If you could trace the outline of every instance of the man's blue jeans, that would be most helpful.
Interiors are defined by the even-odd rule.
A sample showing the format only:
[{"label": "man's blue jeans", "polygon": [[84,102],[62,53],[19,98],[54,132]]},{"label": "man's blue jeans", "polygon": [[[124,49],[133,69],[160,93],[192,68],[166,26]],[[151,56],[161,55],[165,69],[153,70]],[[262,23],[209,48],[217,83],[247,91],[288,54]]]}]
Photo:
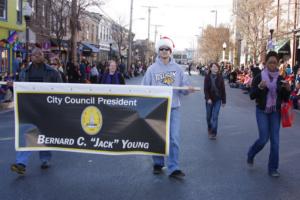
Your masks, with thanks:
[{"label": "man's blue jeans", "polygon": [[[173,171],[178,170],[179,170],[179,151],[180,127],[180,115],[179,108],[172,108],[171,110],[170,123],[170,147],[168,159],[168,174],[171,174]],[[154,165],[157,165],[164,166],[164,157],[162,156],[153,156]]]},{"label": "man's blue jeans", "polygon": [[256,141],[250,148],[248,154],[248,158],[250,159],[254,159],[255,155],[263,149],[265,145],[268,141],[270,138],[270,144],[271,142],[270,149],[269,162],[268,166],[269,172],[271,172],[278,169],[279,157],[279,135],[281,119],[280,111],[273,112],[268,114],[266,113],[262,110],[258,108],[256,108],[256,115],[259,132],[259,137]]},{"label": "man's blue jeans", "polygon": [[[26,134],[29,132],[38,131],[38,129],[34,126],[30,124],[21,124],[20,127],[20,138],[21,146],[26,146]],[[28,161],[32,153],[31,151],[18,151],[16,157],[16,163],[18,164],[22,164],[26,166],[28,165]],[[52,155],[50,151],[39,151],[40,160],[43,162],[48,161],[51,159]]]},{"label": "man's blue jeans", "polygon": [[213,104],[208,104],[206,101],[206,107],[207,125],[209,130],[211,130],[211,133],[215,135],[217,135],[218,123],[218,118],[221,105],[221,100],[217,100],[217,101],[211,103]]},{"label": "man's blue jeans", "polygon": [[[32,152],[30,151],[19,151],[18,153],[17,151],[16,162],[18,164],[22,164],[26,166],[28,165],[28,161],[30,156],[31,156]],[[39,155],[40,159],[42,162],[49,161],[51,159],[51,155],[52,156],[50,151],[39,151]]]}]

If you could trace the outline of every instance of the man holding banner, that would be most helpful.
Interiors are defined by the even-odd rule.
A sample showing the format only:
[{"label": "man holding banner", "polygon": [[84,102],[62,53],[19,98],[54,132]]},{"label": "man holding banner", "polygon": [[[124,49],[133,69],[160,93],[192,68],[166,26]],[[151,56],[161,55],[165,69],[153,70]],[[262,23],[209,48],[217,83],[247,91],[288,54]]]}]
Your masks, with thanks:
[{"label": "man holding banner", "polygon": [[[189,82],[180,66],[179,66],[171,56],[174,48],[173,41],[169,38],[163,37],[156,43],[156,50],[158,54],[155,63],[150,66],[147,71],[142,82],[143,85],[166,86],[174,87],[178,87],[189,86],[187,90],[182,90],[179,88],[173,89],[172,105],[170,123],[170,149],[168,159],[168,171],[169,177],[174,178],[181,178],[186,175],[179,169],[179,140],[180,118],[179,108],[180,106],[180,97],[182,94],[186,95],[190,92],[194,92],[196,90],[190,86]],[[161,174],[164,166],[164,156],[153,156],[154,165],[153,168],[153,174]]]},{"label": "man holding banner", "polygon": [[[25,69],[24,68],[25,75],[22,80],[19,81],[23,82],[62,82],[62,80],[60,74],[53,68],[49,66],[44,63],[44,55],[41,49],[37,48],[35,48],[32,52],[32,64],[27,67],[29,68]],[[19,174],[24,174],[26,170],[26,165],[27,167],[29,156],[30,158],[31,152],[29,151],[20,151],[22,152],[17,152],[16,160],[15,164],[11,165],[11,170]],[[49,166],[49,161],[51,158],[51,152],[47,151],[40,151],[39,154],[40,154],[40,158],[42,162],[41,168],[46,170]],[[27,133],[28,132],[38,132],[39,130],[34,126],[30,124],[27,125],[22,127],[23,134]]]}]

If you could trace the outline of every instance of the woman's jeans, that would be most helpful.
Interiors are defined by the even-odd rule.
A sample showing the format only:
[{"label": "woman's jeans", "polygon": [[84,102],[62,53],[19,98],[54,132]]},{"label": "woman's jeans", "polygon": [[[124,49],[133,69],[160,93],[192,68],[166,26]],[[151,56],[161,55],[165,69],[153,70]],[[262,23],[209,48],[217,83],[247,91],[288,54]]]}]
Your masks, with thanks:
[{"label": "woman's jeans", "polygon": [[[180,128],[180,115],[179,108],[172,108],[171,110],[170,123],[170,143],[168,161],[168,174],[171,174],[173,171],[178,170],[179,170],[179,150]],[[154,165],[164,166],[164,157],[162,156],[153,156]]]},{"label": "woman's jeans", "polygon": [[257,123],[259,131],[259,137],[256,141],[250,148],[248,154],[248,159],[254,159],[255,155],[262,150],[269,139],[271,144],[270,147],[270,151],[268,168],[270,172],[274,171],[278,169],[279,157],[279,135],[281,119],[280,111],[273,112],[268,114],[266,113],[262,110],[258,108],[256,108],[256,113]]},{"label": "woman's jeans", "polygon": [[217,101],[211,103],[213,104],[208,104],[206,101],[206,112],[207,120],[208,130],[210,130],[212,134],[217,135],[218,123],[218,118],[221,105],[221,100],[217,100]]}]

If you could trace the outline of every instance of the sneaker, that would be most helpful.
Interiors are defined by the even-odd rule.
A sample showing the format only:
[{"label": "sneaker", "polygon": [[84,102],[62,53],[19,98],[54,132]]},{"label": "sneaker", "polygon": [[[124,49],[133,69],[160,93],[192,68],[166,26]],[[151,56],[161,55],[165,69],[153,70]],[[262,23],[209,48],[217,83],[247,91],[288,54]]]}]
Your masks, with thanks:
[{"label": "sneaker", "polygon": [[154,165],[153,168],[153,174],[157,175],[162,173],[163,172],[162,168],[164,167],[160,165]]},{"label": "sneaker", "polygon": [[210,135],[209,139],[214,140],[216,140],[216,136],[217,135],[213,134],[211,135]]},{"label": "sneaker", "polygon": [[180,179],[184,177],[186,175],[180,170],[176,170],[172,172],[169,176],[171,178],[175,178]]},{"label": "sneaker", "polygon": [[280,173],[276,170],[269,172],[269,175],[272,177],[280,177]]},{"label": "sneaker", "polygon": [[11,167],[11,171],[15,172],[21,175],[24,175],[26,171],[26,166],[22,164],[18,163],[16,164],[12,164]]},{"label": "sneaker", "polygon": [[43,161],[41,165],[41,169],[48,169],[50,166],[50,162],[48,161]]},{"label": "sneaker", "polygon": [[249,158],[248,156],[247,160],[247,164],[252,167],[254,164],[254,159],[253,158]]}]

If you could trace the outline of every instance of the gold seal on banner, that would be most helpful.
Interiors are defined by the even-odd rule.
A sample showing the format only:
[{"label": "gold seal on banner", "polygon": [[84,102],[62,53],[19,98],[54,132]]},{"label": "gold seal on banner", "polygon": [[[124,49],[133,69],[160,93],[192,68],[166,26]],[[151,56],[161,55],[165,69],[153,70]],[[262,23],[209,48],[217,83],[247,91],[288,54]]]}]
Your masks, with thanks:
[{"label": "gold seal on banner", "polygon": [[102,127],[103,123],[103,118],[101,112],[97,107],[93,106],[87,106],[83,111],[81,117],[81,125],[84,131],[89,135],[94,135],[98,134]]}]

